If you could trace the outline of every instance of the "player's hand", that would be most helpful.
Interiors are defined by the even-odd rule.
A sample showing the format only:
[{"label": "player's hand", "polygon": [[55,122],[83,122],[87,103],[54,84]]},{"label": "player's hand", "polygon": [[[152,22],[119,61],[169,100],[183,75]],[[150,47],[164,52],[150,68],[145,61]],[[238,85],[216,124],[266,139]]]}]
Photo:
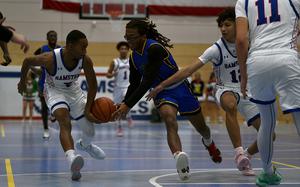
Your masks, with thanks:
[{"label": "player's hand", "polygon": [[156,86],[154,89],[153,88],[147,96],[146,95],[146,100],[149,101],[154,98],[156,97],[156,95],[164,89],[161,85]]},{"label": "player's hand", "polygon": [[21,44],[21,48],[20,46],[21,50],[23,50],[24,53],[27,53],[30,47],[26,40]]},{"label": "player's hand", "polygon": [[20,82],[18,84],[18,92],[22,95],[26,90],[26,85],[25,81],[20,80]]},{"label": "player's hand", "polygon": [[119,120],[125,117],[126,117],[126,116],[130,109],[125,103],[122,103],[112,115],[112,120]]},{"label": "player's hand", "polygon": [[5,61],[1,63],[1,65],[6,66],[10,64],[12,60],[11,59],[9,54],[3,54],[3,57]]},{"label": "player's hand", "polygon": [[247,95],[247,76],[241,76],[241,84],[240,82],[241,92],[242,94],[244,99],[246,99]]},{"label": "player's hand", "polygon": [[87,120],[93,123],[101,123],[101,121],[96,118],[91,112],[85,112],[85,116]]}]

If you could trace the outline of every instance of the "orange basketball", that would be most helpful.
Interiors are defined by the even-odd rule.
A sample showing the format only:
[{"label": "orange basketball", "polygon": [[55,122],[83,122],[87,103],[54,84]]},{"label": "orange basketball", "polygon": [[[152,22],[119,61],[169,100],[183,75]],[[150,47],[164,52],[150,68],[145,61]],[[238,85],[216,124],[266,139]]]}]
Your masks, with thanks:
[{"label": "orange basketball", "polygon": [[112,113],[116,111],[116,107],[111,99],[107,97],[102,97],[98,98],[93,102],[91,110],[92,113],[96,118],[102,122],[109,122],[111,117]]}]

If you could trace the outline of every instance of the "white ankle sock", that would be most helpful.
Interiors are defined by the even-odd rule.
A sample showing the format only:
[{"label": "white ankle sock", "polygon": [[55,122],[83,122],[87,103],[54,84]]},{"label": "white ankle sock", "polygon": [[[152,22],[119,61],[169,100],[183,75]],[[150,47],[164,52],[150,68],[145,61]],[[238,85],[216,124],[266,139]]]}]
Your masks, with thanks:
[{"label": "white ankle sock", "polygon": [[209,139],[205,139],[203,136],[203,141],[206,146],[210,146],[212,143],[212,138],[211,135]]},{"label": "white ankle sock", "polygon": [[252,155],[248,152],[248,148],[247,147],[244,151],[244,153],[250,160],[252,157]]},{"label": "white ankle sock", "polygon": [[67,158],[67,160],[71,163],[73,159],[75,156],[75,151],[72,149],[71,149],[67,151],[66,150],[65,154]]},{"label": "white ankle sock", "polygon": [[178,151],[173,154],[175,160],[176,158],[176,156],[182,151]]},{"label": "white ankle sock", "polygon": [[244,150],[242,146],[235,148],[236,155],[237,154],[243,154],[244,152]]}]

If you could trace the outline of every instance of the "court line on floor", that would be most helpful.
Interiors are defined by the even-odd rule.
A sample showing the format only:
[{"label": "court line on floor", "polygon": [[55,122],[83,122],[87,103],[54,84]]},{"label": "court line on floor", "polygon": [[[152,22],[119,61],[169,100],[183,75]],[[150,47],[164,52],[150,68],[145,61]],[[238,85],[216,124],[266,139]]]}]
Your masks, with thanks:
[{"label": "court line on floor", "polygon": [[[101,171],[82,171],[81,174],[96,174],[113,173],[132,173],[149,172],[170,172],[175,170],[173,169],[151,169],[147,170],[119,170]],[[42,172],[44,173],[24,173],[14,174],[15,177],[20,176],[32,176],[49,175],[59,175],[70,174],[70,172],[62,172],[50,173],[46,173]],[[7,176],[6,174],[0,174],[0,177]],[[291,169],[293,168],[288,168]]]},{"label": "court line on floor", "polygon": [[[252,182],[254,183],[185,183],[181,182],[183,183],[159,183],[162,185],[180,185],[184,184],[193,185],[200,185],[198,184],[205,185],[210,185],[214,184],[221,185],[249,185],[253,184],[252,185],[256,183]],[[295,185],[300,184],[300,182],[284,182],[280,183],[280,185]],[[157,187],[162,187],[160,186],[154,186]]]},{"label": "court line on floor", "polygon": [[295,165],[283,163],[282,162],[272,161],[272,163],[277,165],[286,166],[291,168],[300,169],[300,167],[299,167]]},{"label": "court line on floor", "polygon": [[15,187],[14,178],[14,177],[13,173],[10,159],[5,159],[6,170],[6,174],[7,178],[8,187]]},{"label": "court line on floor", "polygon": [[[160,178],[171,176],[178,175],[178,173],[170,173],[168,174],[160,175],[153,177],[149,179],[149,183],[153,185],[155,187],[164,187],[160,184],[164,184],[167,185],[167,184],[174,185],[191,184],[227,184],[225,183],[188,183],[188,181],[183,181],[176,183],[161,183],[155,182]],[[220,172],[233,171],[237,171],[237,169],[235,168],[227,168],[223,169],[208,169],[198,170],[190,173],[193,174],[197,173],[214,172]],[[246,184],[255,184],[253,183],[227,183],[230,184],[241,184],[239,185]],[[290,168],[281,168],[279,169],[291,170],[298,169],[296,168],[292,168],[288,167]],[[253,168],[253,170],[260,170],[263,168]],[[283,184],[291,184],[289,183],[280,183]],[[292,183],[295,184],[300,184],[300,182],[298,183]]]},{"label": "court line on floor", "polygon": [[[176,169],[147,169],[145,170],[117,170],[99,171],[83,171],[80,173],[85,174],[95,174],[114,173],[131,173],[150,172],[171,172],[175,170]],[[48,173],[42,172],[41,173],[37,172],[38,173],[17,173],[13,174],[14,177],[21,176],[29,176],[54,175],[59,175],[70,174],[70,172],[52,172]],[[205,168],[207,169],[193,169],[194,172],[191,173],[204,172],[210,172],[227,171],[225,170],[232,171],[237,171],[237,169],[235,168],[216,169]],[[280,168],[280,170],[295,170],[295,168]],[[6,174],[0,174],[0,177],[8,176]],[[261,168],[253,168],[253,170],[261,170]],[[171,174],[165,174],[168,175],[177,175],[177,173],[173,173]]]},{"label": "court line on floor", "polygon": [[2,124],[0,125],[1,137],[4,138],[5,136],[5,132],[4,125]]}]

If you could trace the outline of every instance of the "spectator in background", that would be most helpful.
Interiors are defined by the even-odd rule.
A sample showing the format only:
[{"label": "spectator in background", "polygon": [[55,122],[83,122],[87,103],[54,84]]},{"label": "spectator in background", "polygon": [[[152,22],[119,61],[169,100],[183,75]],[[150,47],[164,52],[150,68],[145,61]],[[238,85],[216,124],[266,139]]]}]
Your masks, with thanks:
[{"label": "spectator in background", "polygon": [[193,78],[192,83],[191,81],[191,86],[193,94],[198,98],[199,102],[201,102],[205,101],[205,95],[204,91],[205,85],[202,79],[201,78],[201,74],[199,72],[195,72]]},{"label": "spectator in background", "polygon": [[30,70],[27,74],[26,81],[26,88],[22,95],[23,95],[23,121],[25,121],[26,117],[27,109],[29,106],[29,119],[30,123],[32,121],[33,111],[33,104],[36,96],[37,88],[37,83],[35,79],[35,74],[31,71]]}]

